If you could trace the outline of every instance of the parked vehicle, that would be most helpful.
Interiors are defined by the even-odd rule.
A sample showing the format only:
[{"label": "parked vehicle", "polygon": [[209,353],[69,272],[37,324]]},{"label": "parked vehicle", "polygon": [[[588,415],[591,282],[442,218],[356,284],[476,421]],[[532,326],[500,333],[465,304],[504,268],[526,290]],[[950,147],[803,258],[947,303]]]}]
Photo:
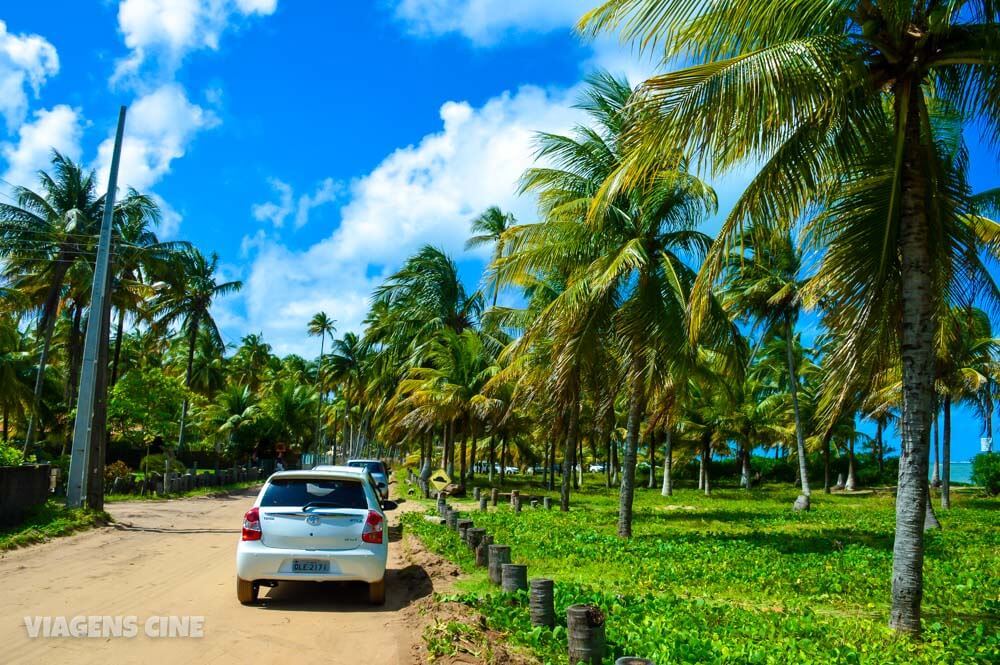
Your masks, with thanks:
[{"label": "parked vehicle", "polygon": [[389,494],[388,482],[389,484],[388,472],[383,463],[379,460],[363,459],[347,460],[346,465],[350,467],[365,468],[371,475],[374,480],[383,500],[388,500]]},{"label": "parked vehicle", "polygon": [[588,471],[594,473],[601,473],[605,471],[605,465],[601,463],[593,463],[588,466]]},{"label": "parked vehicle", "polygon": [[359,581],[367,583],[369,602],[380,606],[385,600],[385,574],[388,540],[385,528],[386,520],[379,494],[367,470],[359,467],[331,466],[307,471],[290,471],[275,473],[266,482],[244,519],[242,533],[236,555],[237,596],[242,605],[256,602],[260,586],[271,587],[285,581]]}]

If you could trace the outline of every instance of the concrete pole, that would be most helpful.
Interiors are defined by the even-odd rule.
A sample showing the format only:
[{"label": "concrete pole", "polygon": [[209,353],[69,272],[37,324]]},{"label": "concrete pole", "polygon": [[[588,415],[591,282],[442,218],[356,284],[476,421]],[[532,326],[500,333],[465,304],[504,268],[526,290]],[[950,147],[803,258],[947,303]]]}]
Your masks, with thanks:
[{"label": "concrete pole", "polygon": [[91,301],[91,311],[86,332],[76,419],[74,425],[73,447],[67,489],[67,507],[80,508],[86,495],[91,435],[95,405],[102,398],[98,396],[99,363],[102,356],[101,349],[109,344],[103,323],[109,284],[111,240],[117,181],[126,112],[126,106],[121,106],[116,134],[97,252]]}]

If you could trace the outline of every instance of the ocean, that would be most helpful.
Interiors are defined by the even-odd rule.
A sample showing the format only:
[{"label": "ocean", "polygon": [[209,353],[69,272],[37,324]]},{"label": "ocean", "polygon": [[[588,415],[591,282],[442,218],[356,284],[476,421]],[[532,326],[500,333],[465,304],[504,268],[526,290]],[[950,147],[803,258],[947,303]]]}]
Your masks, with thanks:
[{"label": "ocean", "polygon": [[[971,484],[971,478],[972,466],[970,462],[951,462],[950,469],[951,482],[956,483]],[[930,478],[933,474],[933,459],[930,465]]]}]

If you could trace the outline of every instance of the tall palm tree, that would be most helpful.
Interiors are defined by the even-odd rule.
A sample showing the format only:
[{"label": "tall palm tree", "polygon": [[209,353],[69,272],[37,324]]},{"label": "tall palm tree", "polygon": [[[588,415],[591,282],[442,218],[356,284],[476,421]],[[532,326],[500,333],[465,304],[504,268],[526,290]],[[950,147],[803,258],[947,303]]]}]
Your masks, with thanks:
[{"label": "tall palm tree", "polygon": [[343,447],[344,454],[349,455],[354,453],[356,431],[351,418],[353,408],[356,407],[361,398],[366,381],[366,366],[370,359],[370,350],[361,338],[353,332],[348,332],[342,338],[334,340],[332,353],[327,357],[328,366],[327,375],[329,379],[339,385],[338,392],[342,393],[345,401],[343,434],[345,443]]},{"label": "tall palm tree", "polygon": [[[50,345],[68,273],[79,262],[92,263],[95,253],[96,239],[100,226],[104,197],[96,194],[95,175],[58,152],[53,150],[50,172],[39,172],[41,187],[39,193],[21,185],[13,188],[14,204],[0,203],[0,257],[6,260],[4,275],[18,291],[35,296],[32,304],[39,314],[37,333],[41,346],[32,402],[24,442],[25,451],[31,445],[37,428],[36,413],[43,388],[45,371],[49,358]],[[157,217],[156,205],[150,197],[131,192],[116,204],[116,217],[133,215]]]},{"label": "tall palm tree", "polygon": [[[216,299],[239,291],[243,284],[239,281],[219,282],[217,277],[218,257],[214,252],[210,258],[203,255],[199,250],[192,248],[180,253],[176,266],[175,279],[154,299],[153,308],[157,315],[155,322],[157,328],[163,331],[176,324],[180,324],[180,331],[187,340],[187,359],[185,377],[185,388],[191,388],[194,357],[199,334],[203,329],[213,343],[220,347],[224,346],[219,329],[211,314],[211,306]],[[182,410],[177,450],[183,452],[185,444],[185,423],[190,400],[185,394]]]},{"label": "tall palm tree", "polygon": [[810,492],[806,460],[803,425],[799,407],[798,384],[794,350],[794,329],[801,307],[801,291],[805,281],[801,276],[801,255],[797,250],[789,233],[776,233],[771,229],[757,229],[752,226],[746,230],[744,243],[728,257],[727,273],[722,280],[726,308],[738,318],[762,328],[766,337],[780,336],[785,341],[789,393],[793,412],[802,495],[796,505],[808,511]]},{"label": "tall palm tree", "polygon": [[9,440],[11,419],[23,416],[31,404],[32,386],[30,375],[32,368],[31,356],[27,349],[27,341],[17,325],[17,320],[9,315],[0,315],[0,418],[2,418],[2,440],[5,445]]},{"label": "tall palm tree", "polygon": [[938,392],[942,399],[942,423],[941,508],[947,510],[950,506],[951,412],[954,403],[966,402],[975,406],[982,404],[984,390],[988,390],[989,377],[993,374],[996,363],[995,357],[1000,343],[993,335],[989,317],[983,310],[970,306],[951,307],[945,316],[938,337],[938,354],[936,366]]},{"label": "tall palm tree", "polygon": [[336,332],[335,321],[322,311],[314,315],[308,325],[308,334],[312,336],[319,336],[321,340],[321,346],[319,358],[317,365],[317,389],[319,397],[317,409],[314,448],[319,451],[322,440],[321,435],[321,425],[325,388],[323,377],[323,370],[325,351],[325,341],[327,337],[333,338],[334,333]]},{"label": "tall palm tree", "polygon": [[[465,246],[467,250],[489,244],[493,246],[492,262],[496,262],[505,254],[505,245],[504,234],[518,222],[512,213],[504,213],[499,206],[491,206],[485,211],[472,221],[471,231],[475,234],[467,240]],[[496,308],[500,285],[498,281],[493,280],[492,308]]]},{"label": "tall palm tree", "polygon": [[249,387],[252,392],[258,392],[264,380],[273,360],[272,347],[264,341],[262,334],[258,333],[251,333],[241,338],[240,344],[231,361],[233,377],[240,383]]},{"label": "tall palm tree", "polygon": [[[241,434],[258,421],[261,415],[261,410],[254,394],[246,385],[230,385],[216,396],[215,400],[203,409],[200,418],[206,430],[227,438],[229,448],[232,448]],[[220,447],[216,445],[216,468],[219,468]]]},{"label": "tall palm tree", "polygon": [[[929,0],[842,0],[804,0],[791,9],[784,3],[642,0],[609,0],[583,18],[582,25],[592,33],[620,27],[625,39],[656,47],[665,62],[675,59],[696,63],[682,70],[654,77],[645,83],[645,111],[633,136],[638,145],[627,176],[614,183],[631,181],[661,159],[663,149],[694,148],[718,171],[758,159],[764,165],[723,226],[719,243],[731,243],[746,220],[787,225],[813,206],[844,198],[844,188],[867,192],[864,208],[844,209],[848,216],[825,226],[817,239],[826,246],[837,240],[853,245],[857,254],[842,261],[854,267],[852,282],[892,293],[899,307],[893,328],[900,334],[904,398],[890,625],[901,632],[919,635],[923,577],[923,530],[927,497],[929,436],[934,397],[934,341],[940,297],[951,287],[954,264],[974,257],[973,242],[958,226],[970,205],[964,184],[949,176],[955,158],[935,130],[934,111],[940,105],[964,111],[967,121],[978,123],[989,142],[1000,140],[1000,6],[986,0],[961,0],[945,5]],[[856,320],[873,310],[857,308],[853,327],[863,334],[866,321]],[[871,273],[859,270],[863,256],[875,256]]]}]

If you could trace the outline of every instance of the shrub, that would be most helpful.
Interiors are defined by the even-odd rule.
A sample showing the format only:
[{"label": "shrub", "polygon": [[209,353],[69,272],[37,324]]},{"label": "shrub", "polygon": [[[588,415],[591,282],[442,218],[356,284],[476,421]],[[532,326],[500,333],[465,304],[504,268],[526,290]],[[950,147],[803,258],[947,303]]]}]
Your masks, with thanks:
[{"label": "shrub", "polygon": [[104,474],[105,476],[105,482],[108,487],[118,478],[131,478],[132,471],[125,462],[119,460],[105,466]]},{"label": "shrub", "polygon": [[20,465],[23,461],[23,456],[21,452],[17,447],[7,445],[0,443],[0,466],[15,466]]},{"label": "shrub", "polygon": [[983,487],[989,495],[994,496],[1000,494],[1000,454],[986,453],[980,453],[972,460],[972,470],[971,479],[977,485]]}]

